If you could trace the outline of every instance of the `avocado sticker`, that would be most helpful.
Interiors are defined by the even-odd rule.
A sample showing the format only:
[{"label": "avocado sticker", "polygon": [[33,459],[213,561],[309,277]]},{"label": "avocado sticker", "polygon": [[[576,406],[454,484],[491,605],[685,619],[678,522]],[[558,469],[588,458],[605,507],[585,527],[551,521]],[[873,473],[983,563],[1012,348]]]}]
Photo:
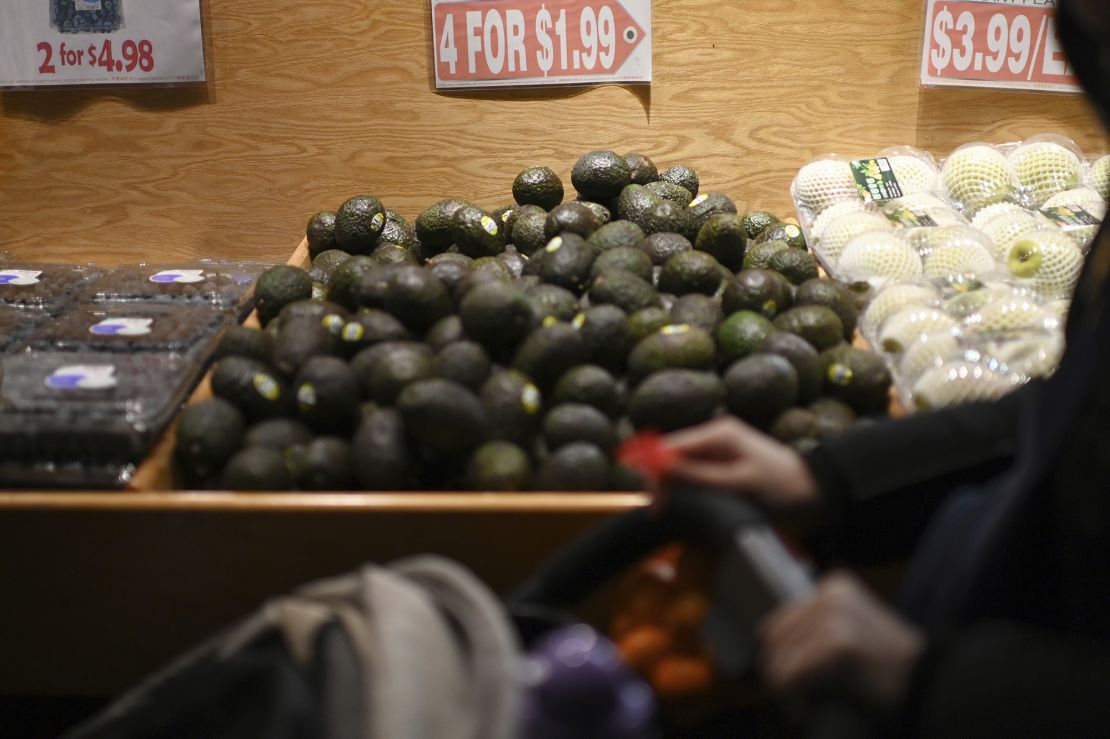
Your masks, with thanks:
[{"label": "avocado sticker", "polygon": [[677,325],[668,325],[660,329],[660,333],[663,335],[674,335],[689,332],[692,328],[687,324],[679,324]]},{"label": "avocado sticker", "polygon": [[563,240],[561,236],[556,236],[549,241],[545,247],[545,251],[549,252],[549,253],[557,251],[563,245]]},{"label": "avocado sticker", "polygon": [[584,325],[586,321],[586,317],[585,313],[578,313],[571,321],[572,326],[576,329],[581,329]]},{"label": "avocado sticker", "polygon": [[317,394],[313,383],[304,383],[299,388],[297,394],[297,399],[302,409],[308,410],[314,408],[317,403]]},{"label": "avocado sticker", "polygon": [[481,227],[490,235],[495,237],[498,233],[498,227],[494,219],[487,215],[483,215],[480,220]]},{"label": "avocado sticker", "polygon": [[385,221],[385,217],[383,213],[379,212],[374,215],[371,221],[371,231],[377,232],[381,230],[383,226]]},{"label": "avocado sticker", "polygon": [[688,206],[689,208],[693,208],[700,204],[709,198],[709,194],[700,194],[691,201]]},{"label": "avocado sticker", "polygon": [[113,336],[130,337],[147,336],[152,333],[153,318],[114,317],[100,320],[89,328],[89,333],[98,336]]},{"label": "avocado sticker", "polygon": [[528,414],[533,415],[539,411],[541,406],[541,395],[539,390],[534,384],[528,383],[523,388],[521,394],[521,405]]},{"label": "avocado sticker", "polygon": [[50,389],[69,390],[73,389],[88,390],[97,390],[114,388],[118,384],[115,374],[116,367],[112,365],[67,365],[55,369],[45,380],[45,385]]},{"label": "avocado sticker", "polygon": [[341,337],[343,341],[352,342],[358,342],[364,337],[365,333],[364,327],[360,324],[356,322],[350,322],[344,326],[341,333]]},{"label": "avocado sticker", "polygon": [[345,323],[343,318],[336,314],[328,314],[321,319],[321,323],[332,335],[338,335],[345,330]]},{"label": "avocado sticker", "polygon": [[280,386],[274,378],[266,374],[259,373],[254,375],[252,381],[255,388],[258,393],[267,400],[274,401],[278,400],[281,395]]}]

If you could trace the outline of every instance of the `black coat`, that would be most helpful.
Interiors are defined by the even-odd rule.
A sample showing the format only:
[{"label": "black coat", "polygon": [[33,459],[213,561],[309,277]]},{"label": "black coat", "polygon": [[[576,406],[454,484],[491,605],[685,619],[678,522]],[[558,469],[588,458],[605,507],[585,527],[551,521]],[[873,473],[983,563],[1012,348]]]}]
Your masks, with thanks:
[{"label": "black coat", "polygon": [[1110,735],[1110,285],[1110,228],[1103,227],[1086,264],[1067,325],[1067,349],[1057,373],[1049,380],[1032,383],[994,403],[978,403],[879,424],[825,443],[806,459],[824,491],[828,522],[818,537],[818,551],[852,563],[866,564],[912,557],[900,601],[903,612],[927,631],[931,645],[917,667],[902,718],[917,736],[979,737]]}]

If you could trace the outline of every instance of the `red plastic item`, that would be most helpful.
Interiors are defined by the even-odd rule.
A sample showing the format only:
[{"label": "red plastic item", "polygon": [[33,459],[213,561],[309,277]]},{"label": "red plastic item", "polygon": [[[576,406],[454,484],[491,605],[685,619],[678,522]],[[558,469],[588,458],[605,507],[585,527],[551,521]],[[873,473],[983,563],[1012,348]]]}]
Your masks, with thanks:
[{"label": "red plastic item", "polygon": [[653,485],[658,484],[681,458],[681,453],[666,444],[661,434],[654,432],[640,432],[621,444],[617,451],[617,459],[622,463],[643,473]]}]

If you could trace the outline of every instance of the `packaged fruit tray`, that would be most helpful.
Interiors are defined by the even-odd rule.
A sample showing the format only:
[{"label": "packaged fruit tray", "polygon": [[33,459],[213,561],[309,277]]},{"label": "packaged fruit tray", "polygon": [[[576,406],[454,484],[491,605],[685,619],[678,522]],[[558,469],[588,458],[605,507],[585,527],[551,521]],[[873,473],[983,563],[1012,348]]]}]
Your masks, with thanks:
[{"label": "packaged fruit tray", "polygon": [[78,292],[87,284],[101,275],[103,271],[95,267],[84,265],[44,264],[5,262],[0,265],[0,307],[10,307],[43,311],[49,314],[58,314],[74,300]]},{"label": "packaged fruit tray", "polygon": [[193,361],[172,355],[50,351],[13,354],[3,358],[3,382],[0,386],[0,484],[8,486],[51,485],[62,487],[117,487],[126,482],[160,433],[176,413],[199,374],[199,368]]},{"label": "packaged fruit tray", "polygon": [[234,313],[239,321],[250,311],[253,282],[268,265],[248,262],[226,262],[201,260],[182,264],[143,264],[124,266],[110,272],[91,284],[77,296],[78,301],[99,303],[103,302],[178,305],[207,305]]},{"label": "packaged fruit tray", "polygon": [[[1000,395],[1032,378],[1053,372],[1061,352],[1064,317],[1085,256],[1104,216],[1110,181],[1110,156],[1086,157],[1073,142],[1061,136],[1043,134],[1015,143],[996,145],[976,142],[961,146],[942,159],[912,147],[893,147],[865,157],[824,156],[803,165],[790,188],[805,237],[827,272],[840,281],[866,285],[880,302],[861,325],[864,337],[886,356],[905,408],[940,406]],[[1023,356],[1028,350],[1041,358],[1033,362],[1006,362],[1007,355]]]},{"label": "packaged fruit tray", "polygon": [[[153,352],[174,353],[204,358],[221,331],[232,321],[227,313],[205,305],[188,305],[176,306],[152,304],[103,303],[74,305],[56,320],[40,324],[25,341],[32,350],[54,351],[135,352]],[[0,315],[0,336],[4,333]]]}]

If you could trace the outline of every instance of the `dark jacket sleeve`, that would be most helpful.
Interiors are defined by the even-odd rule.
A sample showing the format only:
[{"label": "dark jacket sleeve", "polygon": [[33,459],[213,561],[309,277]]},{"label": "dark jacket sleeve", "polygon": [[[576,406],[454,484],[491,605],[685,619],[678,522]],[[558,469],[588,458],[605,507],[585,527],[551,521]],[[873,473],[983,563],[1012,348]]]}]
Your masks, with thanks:
[{"label": "dark jacket sleeve", "polygon": [[917,737],[1066,737],[1106,736],[1110,720],[1110,642],[1056,634],[1021,625],[999,622],[986,622],[931,643],[915,669],[901,716],[901,731],[891,732]]},{"label": "dark jacket sleeve", "polygon": [[1010,466],[1022,415],[1039,389],[1039,383],[1030,383],[997,401],[975,403],[883,422],[828,440],[805,456],[823,494],[822,524],[810,544],[821,558],[841,560],[854,564],[872,564],[906,558],[912,551],[932,515],[947,495],[960,485],[985,481]]}]

